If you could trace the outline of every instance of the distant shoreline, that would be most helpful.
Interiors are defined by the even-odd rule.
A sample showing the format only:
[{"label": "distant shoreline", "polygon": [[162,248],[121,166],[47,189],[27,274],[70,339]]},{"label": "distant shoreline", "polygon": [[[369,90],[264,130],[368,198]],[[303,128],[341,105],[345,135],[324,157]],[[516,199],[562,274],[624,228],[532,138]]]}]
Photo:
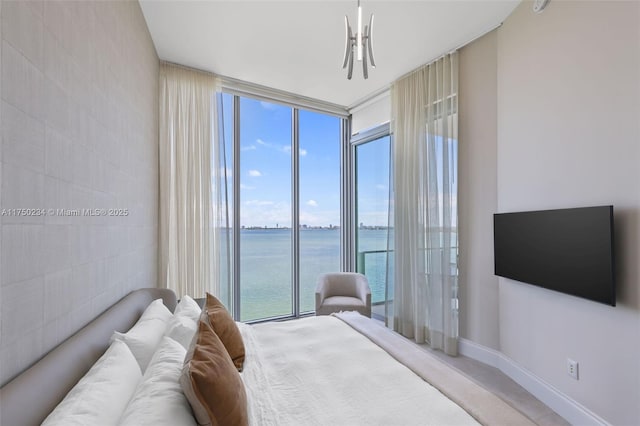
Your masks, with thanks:
[{"label": "distant shoreline", "polygon": [[[261,227],[253,226],[251,227],[241,227],[241,231],[264,230],[291,230],[291,227]],[[320,226],[311,226],[301,225],[299,229],[302,230],[340,230],[339,226],[324,227]],[[385,226],[361,226],[357,228],[360,230],[387,230],[391,228]],[[233,228],[225,228],[219,229],[231,229]]]}]

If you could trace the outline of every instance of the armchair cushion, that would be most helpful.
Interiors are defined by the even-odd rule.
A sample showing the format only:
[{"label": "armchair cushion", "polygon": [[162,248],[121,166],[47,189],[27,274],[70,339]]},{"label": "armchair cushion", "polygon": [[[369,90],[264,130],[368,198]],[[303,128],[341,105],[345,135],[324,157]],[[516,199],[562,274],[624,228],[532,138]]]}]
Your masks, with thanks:
[{"label": "armchair cushion", "polygon": [[320,276],[316,287],[316,315],[328,315],[334,312],[347,311],[357,311],[366,316],[371,317],[371,293],[367,279],[364,275],[356,273],[349,273],[343,272],[325,274]]}]

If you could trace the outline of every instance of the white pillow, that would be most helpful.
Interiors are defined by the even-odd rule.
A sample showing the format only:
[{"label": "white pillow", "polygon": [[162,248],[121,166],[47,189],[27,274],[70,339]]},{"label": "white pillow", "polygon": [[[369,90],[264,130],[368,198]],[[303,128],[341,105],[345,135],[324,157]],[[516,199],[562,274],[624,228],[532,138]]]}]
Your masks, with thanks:
[{"label": "white pillow", "polygon": [[165,306],[162,299],[156,299],[150,303],[143,313],[138,322],[155,319],[164,321],[166,323],[172,315],[171,311]]},{"label": "white pillow", "polygon": [[174,315],[179,316],[184,316],[189,318],[197,324],[201,313],[202,309],[194,299],[186,295],[182,297],[175,310]]},{"label": "white pillow", "polygon": [[141,371],[137,362],[126,344],[119,341],[114,341],[103,355],[71,390],[64,399],[45,420],[43,425],[103,425],[116,424],[142,377]]},{"label": "white pillow", "polygon": [[193,338],[197,331],[197,324],[188,317],[182,316],[174,315],[168,322],[164,335],[169,337],[181,344],[186,349],[188,349]]},{"label": "white pillow", "polygon": [[171,338],[164,337],[161,342],[134,394],[119,420],[119,425],[157,425],[161,424],[172,425],[197,425],[190,406],[182,391],[179,381],[186,352],[184,348]]},{"label": "white pillow", "polygon": [[138,361],[141,371],[144,372],[156,349],[165,331],[168,322],[172,317],[171,313],[162,302],[162,299],[156,299],[146,309],[136,324],[126,333],[114,332],[110,340],[121,340],[127,344],[136,360]]}]

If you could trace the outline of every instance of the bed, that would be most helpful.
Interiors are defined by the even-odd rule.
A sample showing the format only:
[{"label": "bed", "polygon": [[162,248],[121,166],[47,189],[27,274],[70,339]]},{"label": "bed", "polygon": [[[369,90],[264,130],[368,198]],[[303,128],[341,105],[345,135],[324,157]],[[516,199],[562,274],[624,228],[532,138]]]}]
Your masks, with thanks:
[{"label": "bed", "polygon": [[47,416],[109,347],[109,340],[114,330],[127,331],[134,325],[147,307],[154,300],[160,298],[172,312],[176,305],[176,296],[171,290],[151,288],[135,291],[127,295],[76,333],[52,350],[36,363],[9,382],[0,389],[0,425],[16,426],[41,424]]},{"label": "bed", "polygon": [[[430,354],[374,321],[355,313],[342,313],[331,316],[310,317],[291,321],[263,323],[254,325],[238,324],[246,350],[246,358],[240,376],[246,392],[249,424],[254,425],[419,425],[431,424],[444,425],[488,424],[529,425],[533,424],[528,418]],[[0,424],[13,426],[40,424],[109,347],[109,339],[114,330],[125,332],[133,326],[151,301],[159,298],[172,312],[176,305],[175,295],[167,289],[143,289],[131,293],[17,377],[0,389]]]}]

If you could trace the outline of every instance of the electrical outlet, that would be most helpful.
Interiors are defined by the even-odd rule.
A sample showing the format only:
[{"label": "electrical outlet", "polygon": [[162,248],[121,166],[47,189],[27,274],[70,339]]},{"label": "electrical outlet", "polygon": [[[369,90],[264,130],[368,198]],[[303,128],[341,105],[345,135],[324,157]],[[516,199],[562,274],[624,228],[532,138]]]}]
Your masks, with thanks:
[{"label": "electrical outlet", "polygon": [[570,376],[576,380],[579,380],[578,367],[578,362],[573,360],[569,358],[567,358],[567,372]]}]

